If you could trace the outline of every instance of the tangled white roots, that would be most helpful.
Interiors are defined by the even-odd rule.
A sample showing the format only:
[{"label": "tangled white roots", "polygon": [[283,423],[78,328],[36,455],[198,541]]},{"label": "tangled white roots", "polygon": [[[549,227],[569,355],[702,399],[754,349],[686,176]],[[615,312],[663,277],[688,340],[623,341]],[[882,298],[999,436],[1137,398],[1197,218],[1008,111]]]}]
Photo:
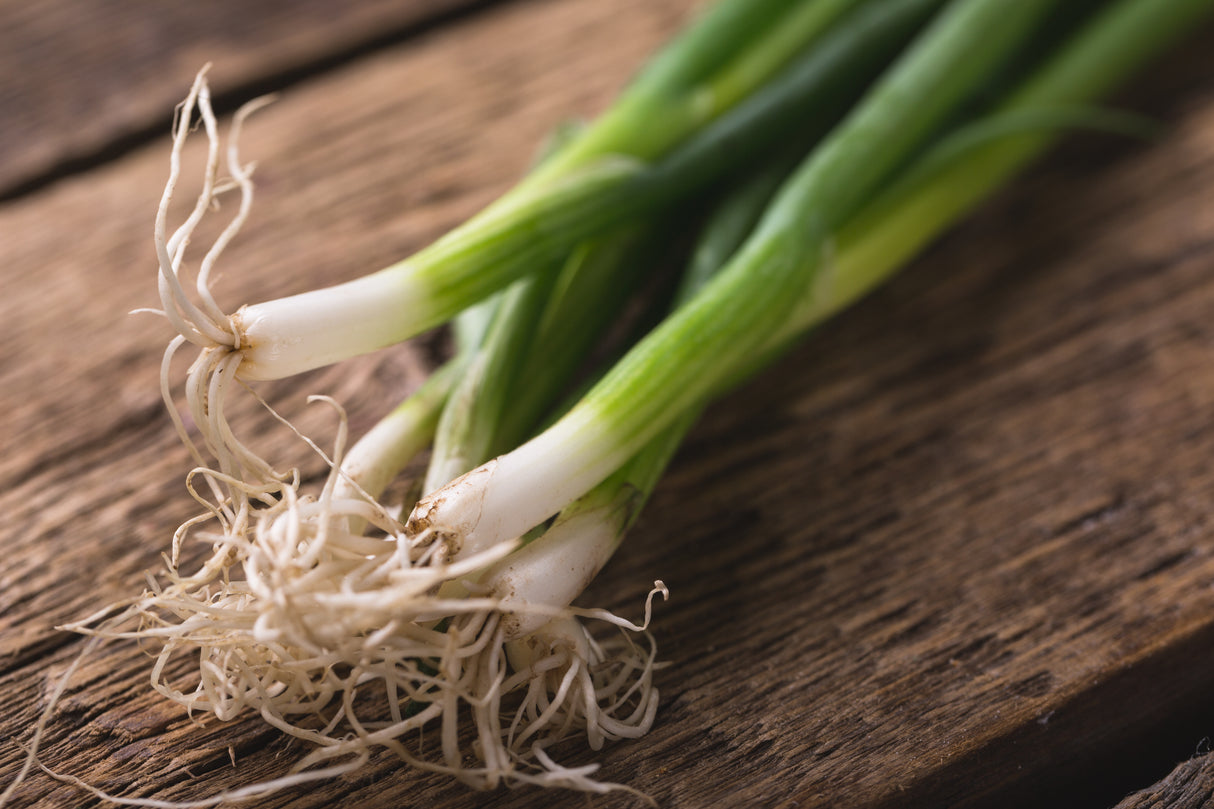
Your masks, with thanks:
[{"label": "tangled white roots", "polygon": [[[375,748],[387,749],[418,768],[447,773],[477,788],[524,782],[599,792],[622,787],[592,779],[597,764],[567,769],[554,761],[547,750],[557,743],[581,735],[596,750],[607,740],[639,737],[651,727],[659,698],[652,681],[656,650],[646,630],[602,611],[572,609],[554,610],[478,596],[474,583],[469,597],[444,598],[439,586],[474,575],[515,548],[510,542],[476,557],[444,565],[431,559],[438,544],[409,540],[364,499],[331,499],[336,469],[320,498],[298,497],[290,486],[276,505],[260,510],[248,535],[197,533],[214,544],[211,555],[195,575],[184,577],[171,564],[166,584],[152,589],[116,618],[88,621],[72,628],[91,634],[155,641],[160,647],[152,672],[153,687],[191,712],[204,711],[229,720],[250,709],[284,732],[317,745],[276,787],[359,768]],[[542,611],[554,616],[542,629],[524,638],[507,638],[501,618],[510,612]],[[191,691],[169,685],[170,660],[182,653],[199,656],[198,680]],[[578,618],[597,619],[618,628],[604,642],[593,641]],[[385,533],[380,537],[350,534],[345,528],[354,519],[364,519]],[[423,727],[440,724],[440,743],[425,745]],[[461,717],[471,717],[475,735],[461,734]],[[654,592],[646,602],[646,624]]]},{"label": "tangled white roots", "polygon": [[[646,631],[654,590],[646,602],[646,621],[639,627],[603,611],[548,607],[492,598],[474,583],[477,574],[519,546],[506,542],[469,559],[448,560],[442,544],[426,534],[408,538],[400,523],[340,470],[346,430],[343,413],[329,473],[319,496],[303,495],[297,471],[278,472],[236,438],[223,415],[225,398],[239,383],[240,337],[207,289],[210,268],[247,217],[252,195],[251,170],[239,160],[234,138],[248,107],[236,116],[227,152],[228,181],[219,179],[219,139],[203,71],[175,121],[171,173],[155,224],[163,313],[180,333],[166,352],[160,384],[176,428],[197,462],[187,486],[206,511],[179,528],[166,558],[167,574],[139,598],[76,624],[72,629],[105,638],[135,638],[160,644],[151,679],[156,690],[194,712],[208,712],[225,721],[250,710],[285,732],[317,746],[285,778],[221,795],[227,801],[358,768],[380,747],[423,769],[445,772],[479,788],[521,781],[597,792],[621,787],[592,780],[595,765],[570,769],[557,764],[548,752],[554,744],[581,734],[595,750],[609,739],[641,736],[651,727],[656,709],[654,643]],[[210,143],[201,193],[186,221],[169,237],[166,222],[185,142],[196,109]],[[234,188],[240,191],[240,209],[201,261],[193,295],[188,295],[180,274],[189,237],[223,190]],[[190,418],[203,441],[197,446],[172,400],[169,369],[174,352],[188,340],[201,349],[184,389]],[[199,657],[198,677],[191,690],[170,685],[171,662],[183,653]],[[549,622],[526,638],[508,637],[504,615],[541,614]],[[200,540],[209,544],[204,561],[189,576],[180,572],[186,544]],[[618,629],[603,643],[592,639],[578,619],[593,619]],[[437,749],[427,749],[420,730],[433,722],[442,726]],[[461,733],[462,717],[471,717],[474,734]],[[204,453],[218,459],[213,469],[204,460]]]},{"label": "tangled white roots", "polygon": [[[227,531],[240,534],[247,528],[250,500],[272,503],[282,489],[297,486],[291,475],[278,472],[237,438],[225,418],[224,406],[229,391],[238,384],[241,337],[232,320],[216,302],[210,290],[210,279],[215,263],[247,219],[253,201],[252,164],[241,163],[238,148],[240,130],[246,117],[271,100],[264,97],[243,106],[234,117],[223,162],[229,176],[220,178],[220,138],[203,67],[175,116],[168,180],[155,218],[154,241],[159,267],[159,293],[163,309],[155,311],[168,319],[178,334],[166,349],[160,375],[161,392],[176,429],[199,467],[206,468],[204,453],[215,458],[219,474],[206,477],[212,498],[194,496],[206,505]],[[169,235],[168,214],[180,176],[183,152],[196,115],[207,135],[207,152],[202,186],[187,218]],[[188,294],[182,273],[187,246],[206,213],[218,207],[219,196],[235,189],[240,192],[237,211],[200,261],[193,284],[197,301]],[[201,349],[189,372],[184,392],[190,417],[201,438],[201,449],[194,441],[174,403],[170,373],[171,358],[188,341]]]}]

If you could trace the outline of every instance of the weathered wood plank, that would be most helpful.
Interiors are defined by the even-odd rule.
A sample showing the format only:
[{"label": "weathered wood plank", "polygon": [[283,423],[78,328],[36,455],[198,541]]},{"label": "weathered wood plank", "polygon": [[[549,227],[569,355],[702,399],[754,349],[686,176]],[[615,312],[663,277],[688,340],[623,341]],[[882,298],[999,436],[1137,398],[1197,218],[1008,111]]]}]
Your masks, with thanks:
[{"label": "weathered wood plank", "polygon": [[1116,809],[1199,809],[1210,806],[1214,799],[1214,759],[1208,752],[1180,764],[1167,777],[1151,787],[1134,793],[1118,804]]},{"label": "weathered wood plank", "polygon": [[[1156,144],[1110,147],[1088,140],[1070,147],[932,251],[907,274],[704,418],[627,545],[586,599],[634,615],[652,579],[664,578],[674,597],[658,610],[663,706],[650,737],[570,759],[603,761],[602,777],[632,784],[669,807],[995,805],[1056,794],[1078,772],[1075,790],[1106,789],[1068,802],[1106,806],[1149,781],[1131,768],[1110,775],[1099,768],[1128,749],[1162,769],[1192,749],[1214,720],[1209,688],[1214,660],[1197,652],[1214,640],[1213,544],[1214,282],[1214,84],[1193,70],[1210,47],[1209,33],[1148,80],[1173,129]],[[0,455],[0,544],[0,739],[22,738],[80,642],[52,627],[133,591],[189,508],[178,482],[188,463],[160,412],[154,383],[164,325],[120,313],[154,303],[149,223],[168,154],[163,141],[0,210],[0,318],[15,349],[0,354],[6,452]],[[563,116],[595,110],[691,4],[549,0],[497,10],[298,87],[251,123],[244,152],[259,161],[255,217],[225,260],[219,300],[232,305],[344,279],[419,246],[490,199],[522,170],[541,135]],[[81,670],[49,729],[45,761],[120,794],[186,799],[278,773],[300,752],[251,719],[197,729],[145,689],[146,658],[118,646],[98,653]],[[421,378],[423,351],[395,350],[264,390],[287,416],[318,437],[332,434],[331,418],[302,404],[302,393],[322,389],[345,403],[361,428]],[[491,799],[380,757],[364,774],[265,799],[262,806],[394,805],[481,806]],[[32,775],[15,805],[92,806],[79,790]],[[307,455],[250,407],[251,431],[297,460]],[[550,806],[552,798],[526,790],[492,795],[494,806]],[[0,771],[7,782],[21,751],[0,740]],[[1158,749],[1187,715],[1176,754]]]},{"label": "weathered wood plank", "polygon": [[202,64],[213,61],[212,85],[218,94],[267,92],[283,77],[349,58],[364,48],[389,41],[460,11],[487,5],[483,0],[369,0],[337,6],[324,0],[255,2],[161,3],[150,0],[102,0],[85,3],[61,0],[32,3],[9,0],[0,4],[0,144],[0,199],[60,172],[97,160],[164,130],[185,85]]}]

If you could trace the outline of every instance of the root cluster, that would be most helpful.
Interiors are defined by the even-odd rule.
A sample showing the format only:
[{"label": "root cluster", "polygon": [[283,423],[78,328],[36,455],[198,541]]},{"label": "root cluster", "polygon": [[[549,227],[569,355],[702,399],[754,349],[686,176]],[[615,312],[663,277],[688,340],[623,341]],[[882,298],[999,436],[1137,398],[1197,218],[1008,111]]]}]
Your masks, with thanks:
[{"label": "root cluster", "polygon": [[[360,499],[332,500],[330,484],[318,499],[302,497],[288,486],[277,504],[258,510],[248,535],[196,531],[197,539],[212,542],[210,554],[193,575],[183,577],[171,559],[165,580],[116,615],[97,616],[71,628],[109,638],[135,638],[156,647],[152,687],[193,714],[206,712],[225,720],[252,713],[314,747],[277,786],[356,769],[379,747],[421,769],[444,772],[480,789],[504,783],[534,783],[596,792],[619,787],[592,779],[596,765],[568,768],[554,761],[550,748],[580,735],[596,750],[607,740],[640,736],[651,727],[657,703],[653,641],[642,628],[600,611],[561,609],[541,630],[523,639],[507,639],[500,618],[530,606],[479,596],[474,583],[464,580],[514,550],[511,543],[457,563],[435,562],[436,543],[407,539],[377,508]],[[181,654],[198,658],[197,680],[185,689],[169,681],[170,661]],[[593,640],[583,627],[582,619],[596,619],[615,628],[604,641]],[[352,519],[367,520],[381,535],[354,535],[345,529]],[[470,595],[451,599],[440,594],[445,584],[462,581]]]}]

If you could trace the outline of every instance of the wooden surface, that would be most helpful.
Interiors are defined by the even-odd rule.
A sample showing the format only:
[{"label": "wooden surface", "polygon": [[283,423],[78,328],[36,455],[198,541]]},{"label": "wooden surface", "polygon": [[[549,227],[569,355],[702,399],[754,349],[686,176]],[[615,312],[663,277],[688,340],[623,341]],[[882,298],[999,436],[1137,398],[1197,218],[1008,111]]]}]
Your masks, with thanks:
[{"label": "wooden surface", "polygon": [[0,3],[0,79],[4,91],[0,103],[0,199],[25,193],[52,178],[78,172],[106,161],[165,130],[182,90],[203,63],[214,62],[211,81],[221,106],[334,67],[373,46],[401,40],[450,21],[482,4],[474,0],[363,0],[342,4],[342,13],[334,15],[334,4],[325,0],[263,0],[251,5],[240,0],[221,0],[204,3],[162,3],[151,0],[97,0],[83,4],[69,0],[44,0],[36,4],[6,0]]},{"label": "wooden surface", "polygon": [[[629,540],[584,600],[635,616],[652,580],[664,578],[673,596],[657,610],[662,707],[650,736],[593,754],[571,747],[568,762],[602,761],[601,776],[645,791],[666,807],[1114,806],[1192,807],[1210,804],[1209,740],[1214,734],[1214,83],[1208,28],[1150,70],[1125,100],[1167,122],[1166,135],[1148,144],[1077,138],[922,257],[900,278],[704,417]],[[522,0],[476,7],[391,41],[360,23],[324,50],[329,25],[289,14],[161,26],[149,10],[143,61],[56,62],[55,43],[79,41],[84,22],[50,5],[40,44],[0,25],[0,39],[29,49],[29,71],[0,60],[0,99],[75,96],[79,134],[47,143],[37,107],[5,106],[1,181],[12,192],[0,208],[0,397],[0,785],[9,783],[39,710],[82,641],[53,627],[138,590],[178,522],[193,511],[181,483],[189,464],[163,413],[154,381],[167,326],[128,310],[156,304],[150,223],[167,169],[167,138],[144,134],[182,92],[193,62],[211,58],[233,88],[281,89],[281,99],[250,122],[243,150],[259,162],[255,216],[225,258],[218,296],[229,307],[353,277],[423,245],[501,192],[522,171],[543,134],[562,119],[600,110],[647,52],[683,20],[693,0]],[[198,726],[148,692],[146,656],[117,644],[85,661],[48,726],[44,762],[119,795],[185,800],[281,772],[301,751],[253,718]],[[310,391],[336,395],[362,429],[421,380],[434,357],[431,340],[261,388],[286,416],[320,439],[332,433],[330,418],[302,401]],[[525,789],[485,795],[405,768],[385,755],[362,774],[265,799],[259,806],[551,807],[554,797]],[[90,796],[35,772],[17,793],[12,806],[94,806]],[[277,453],[317,470],[299,446],[251,407],[247,427]],[[149,87],[147,109],[117,126],[108,114],[132,85]],[[394,15],[457,5],[401,3]],[[636,804],[617,795],[589,801],[596,808]],[[238,34],[251,26],[264,32],[255,50]],[[364,2],[351,19],[389,13]]]},{"label": "wooden surface", "polygon": [[1134,793],[1118,804],[1116,809],[1199,809],[1210,805],[1214,791],[1214,759],[1208,753],[1176,766],[1175,770],[1157,784]]}]

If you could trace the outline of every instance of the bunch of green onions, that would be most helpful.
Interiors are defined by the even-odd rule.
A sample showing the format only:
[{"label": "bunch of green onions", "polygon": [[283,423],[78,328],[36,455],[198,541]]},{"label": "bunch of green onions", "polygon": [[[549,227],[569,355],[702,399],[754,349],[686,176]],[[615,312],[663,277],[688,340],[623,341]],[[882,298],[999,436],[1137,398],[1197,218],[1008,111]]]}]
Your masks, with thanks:
[{"label": "bunch of green onions", "polygon": [[[531,174],[488,208],[417,254],[378,272],[338,286],[223,312],[208,292],[208,274],[249,211],[252,181],[235,148],[239,114],[223,154],[203,75],[196,83],[176,123],[172,169],[156,228],[164,311],[180,334],[165,357],[163,385],[176,425],[198,461],[189,486],[206,510],[177,532],[167,578],[117,616],[139,627],[93,619],[79,628],[98,634],[157,638],[164,645],[152,681],[167,697],[226,718],[250,708],[317,748],[272,789],[360,765],[377,746],[480,787],[523,781],[601,791],[592,767],[564,768],[548,752],[555,743],[580,734],[591,744],[645,734],[655,717],[654,647],[643,625],[570,605],[616,549],[696,417],[709,402],[770,363],[806,332],[875,288],[1071,128],[1135,129],[1137,121],[1093,106],[1119,82],[1214,7],[1212,0],[720,0],[652,60],[608,111],[587,127],[559,133]],[[427,382],[348,449],[343,420],[322,490],[304,494],[297,472],[277,470],[240,441],[224,415],[226,395],[246,382],[284,377],[391,345],[450,321],[457,351]],[[190,217],[170,236],[165,215],[179,174],[179,154],[196,114],[211,143],[203,190]],[[237,215],[198,266],[193,293],[180,272],[190,235],[225,184],[241,189]],[[399,512],[381,501],[394,480],[427,448],[431,450],[421,498]],[[197,439],[174,407],[168,359],[187,341],[201,349],[184,388]],[[162,677],[168,658],[182,650],[201,655],[200,678],[193,692],[175,690]],[[189,576],[178,571],[180,547],[193,536],[212,544],[207,562]],[[426,758],[407,741],[431,722],[441,727],[440,754]],[[620,627],[604,640],[585,631],[587,619]],[[460,716],[472,717],[475,742],[461,741]]]}]

